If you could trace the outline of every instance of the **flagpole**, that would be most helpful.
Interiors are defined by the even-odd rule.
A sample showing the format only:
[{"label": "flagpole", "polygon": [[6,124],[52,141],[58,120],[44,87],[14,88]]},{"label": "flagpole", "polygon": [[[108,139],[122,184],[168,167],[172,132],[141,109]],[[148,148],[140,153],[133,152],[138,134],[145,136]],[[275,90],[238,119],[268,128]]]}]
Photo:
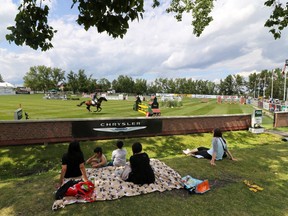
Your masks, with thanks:
[{"label": "flagpole", "polygon": [[260,89],[261,81],[261,77],[259,80],[258,93],[258,99],[260,95]]},{"label": "flagpole", "polygon": [[284,70],[284,92],[283,101],[285,101],[286,95],[286,74]]},{"label": "flagpole", "polygon": [[275,70],[273,68],[272,73],[272,79],[271,92],[271,99],[273,99],[273,86],[274,74]]},{"label": "flagpole", "polygon": [[[285,72],[284,71],[285,75],[285,92],[287,92],[286,83],[287,82],[286,79],[287,81],[286,77],[287,79],[286,74],[287,74],[286,71],[286,67],[287,65],[285,63],[285,70],[284,68]],[[284,96],[286,96],[284,100],[285,102],[286,100],[287,94]]]},{"label": "flagpole", "polygon": [[256,97],[256,81],[255,79],[254,90],[254,100]]},{"label": "flagpole", "polygon": [[265,88],[266,82],[266,74],[263,81],[263,101],[265,97],[265,92],[266,86]]},{"label": "flagpole", "polygon": [[284,75],[284,92],[283,101],[286,101],[286,63],[284,66],[284,71],[283,69]]}]

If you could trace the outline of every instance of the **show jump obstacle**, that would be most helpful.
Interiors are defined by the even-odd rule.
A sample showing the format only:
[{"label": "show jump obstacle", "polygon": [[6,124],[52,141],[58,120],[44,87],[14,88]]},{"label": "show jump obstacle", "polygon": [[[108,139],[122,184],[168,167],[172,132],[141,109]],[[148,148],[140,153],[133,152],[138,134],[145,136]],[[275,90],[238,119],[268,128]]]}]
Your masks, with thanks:
[{"label": "show jump obstacle", "polygon": [[159,108],[159,105],[157,101],[150,102],[149,105],[143,104],[141,100],[139,99],[140,100],[136,100],[134,105],[133,106],[133,110],[136,111],[137,111],[143,114],[147,117],[157,116],[161,116],[161,112]]},{"label": "show jump obstacle", "polygon": [[246,104],[246,100],[245,97],[241,96],[242,97],[234,96],[228,96],[224,95],[226,96],[217,96],[217,103],[221,104],[222,103],[235,104],[239,103],[242,104]]},{"label": "show jump obstacle", "polygon": [[144,114],[146,117],[155,116],[160,116],[161,114],[159,107],[158,109],[152,109],[151,106],[142,104],[138,104],[138,108],[137,111]]}]

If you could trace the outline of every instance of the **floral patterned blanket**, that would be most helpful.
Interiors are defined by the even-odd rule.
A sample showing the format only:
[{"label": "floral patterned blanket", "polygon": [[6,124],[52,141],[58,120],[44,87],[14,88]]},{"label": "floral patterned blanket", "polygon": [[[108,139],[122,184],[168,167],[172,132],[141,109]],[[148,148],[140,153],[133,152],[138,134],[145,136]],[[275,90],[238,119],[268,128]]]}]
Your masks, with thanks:
[{"label": "floral patterned blanket", "polygon": [[138,195],[145,194],[157,191],[162,192],[168,190],[184,188],[183,187],[180,174],[164,163],[156,159],[150,159],[150,163],[154,171],[155,177],[155,183],[151,184],[137,185],[130,182],[126,182],[120,178],[120,176],[124,169],[124,166],[122,167],[107,166],[107,167],[95,169],[91,168],[87,168],[87,173],[89,180],[93,182],[95,186],[94,191],[89,201],[84,199],[80,197],[65,197],[61,200],[56,200],[51,208],[54,210],[65,207],[65,205],[71,204],[73,203],[97,201],[112,200],[118,199],[124,196],[134,196]]}]

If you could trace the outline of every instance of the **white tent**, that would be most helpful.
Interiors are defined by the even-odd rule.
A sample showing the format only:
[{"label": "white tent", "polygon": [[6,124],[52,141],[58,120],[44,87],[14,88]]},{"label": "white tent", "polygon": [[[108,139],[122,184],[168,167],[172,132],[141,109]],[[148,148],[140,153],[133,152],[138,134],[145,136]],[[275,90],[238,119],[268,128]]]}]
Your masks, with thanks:
[{"label": "white tent", "polygon": [[10,83],[6,82],[0,82],[0,95],[15,94],[14,90],[15,86]]}]

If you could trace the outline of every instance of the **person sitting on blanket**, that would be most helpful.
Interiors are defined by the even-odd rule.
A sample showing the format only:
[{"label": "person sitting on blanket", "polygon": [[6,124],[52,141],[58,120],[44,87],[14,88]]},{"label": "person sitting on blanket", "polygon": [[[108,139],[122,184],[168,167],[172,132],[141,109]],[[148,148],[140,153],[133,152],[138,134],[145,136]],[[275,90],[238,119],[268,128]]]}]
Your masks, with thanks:
[{"label": "person sitting on blanket", "polygon": [[126,157],[127,153],[126,149],[123,148],[124,143],[122,143],[124,142],[120,140],[116,142],[117,149],[115,149],[112,153],[112,161],[107,164],[110,166],[125,166],[126,162]]},{"label": "person sitting on blanket", "polygon": [[135,184],[141,184],[139,185],[154,183],[155,181],[155,177],[154,172],[150,164],[150,160],[148,154],[144,152],[142,152],[142,147],[141,143],[137,142],[135,142],[132,146],[132,150],[133,154],[130,158],[130,160],[131,172],[130,172],[127,180],[125,181],[132,182]]},{"label": "person sitting on blanket", "polygon": [[220,129],[219,128],[215,128],[213,132],[212,146],[210,149],[205,147],[199,147],[195,149],[191,150],[188,149],[183,151],[185,154],[190,155],[197,157],[202,156],[203,158],[210,159],[210,164],[212,165],[216,165],[215,162],[215,160],[222,160],[224,156],[225,157],[229,156],[231,160],[235,161],[238,160],[234,158],[231,153],[228,149],[226,140],[222,137],[222,133]]},{"label": "person sitting on blanket", "polygon": [[89,181],[88,180],[84,163],[85,162],[83,154],[81,150],[79,142],[74,141],[69,144],[68,151],[67,153],[63,154],[62,159],[62,167],[60,177],[60,181],[58,187],[60,187],[64,182],[64,178],[66,179],[71,178],[80,180],[81,178],[85,181]]},{"label": "person sitting on blanket", "polygon": [[102,148],[100,147],[96,147],[94,150],[94,155],[91,156],[86,162],[87,164],[91,164],[92,168],[98,168],[103,167],[107,165],[107,161],[105,156],[102,151]]}]

